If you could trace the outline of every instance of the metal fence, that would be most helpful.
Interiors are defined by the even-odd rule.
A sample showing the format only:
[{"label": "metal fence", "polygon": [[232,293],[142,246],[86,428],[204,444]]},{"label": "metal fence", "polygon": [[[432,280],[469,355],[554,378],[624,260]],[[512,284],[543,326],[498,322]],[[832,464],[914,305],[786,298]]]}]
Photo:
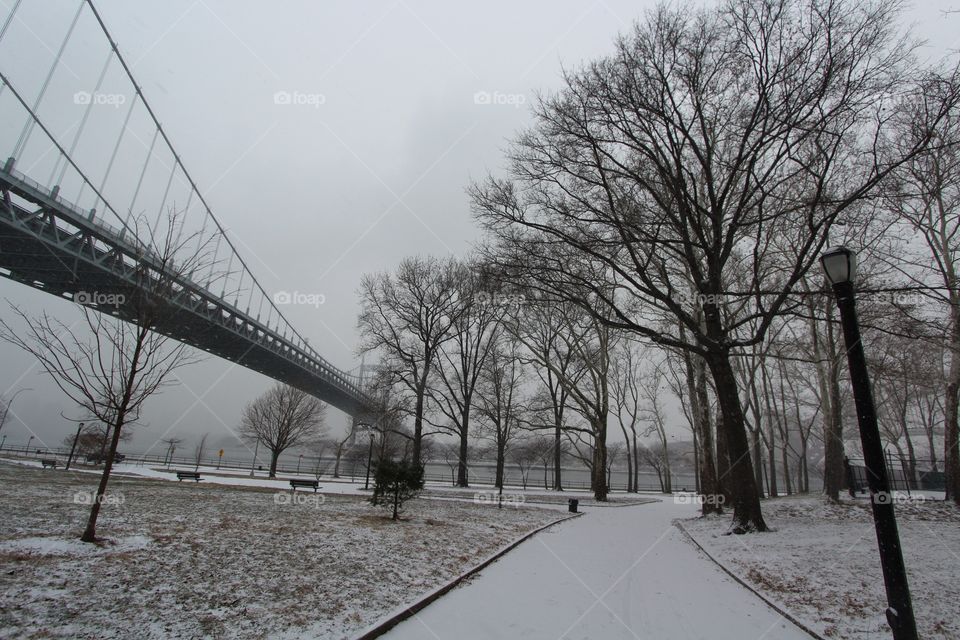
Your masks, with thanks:
[{"label": "metal fence", "polygon": [[[946,486],[945,479],[945,473],[939,469],[935,461],[924,459],[909,460],[888,452],[885,459],[887,474],[891,489],[910,492],[915,490],[936,491],[944,491]],[[854,491],[867,491],[867,469],[862,459],[852,457],[849,461]]]}]

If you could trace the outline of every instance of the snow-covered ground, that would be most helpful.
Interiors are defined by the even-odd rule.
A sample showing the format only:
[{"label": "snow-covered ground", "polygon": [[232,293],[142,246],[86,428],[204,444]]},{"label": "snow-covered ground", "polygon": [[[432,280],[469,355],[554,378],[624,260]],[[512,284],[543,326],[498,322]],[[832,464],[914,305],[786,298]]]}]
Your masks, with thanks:
[{"label": "snow-covered ground", "polygon": [[621,508],[584,508],[586,516],[565,522],[536,535],[459,587],[384,635],[390,640],[453,639],[577,639],[606,640],[648,638],[659,640],[705,639],[714,640],[807,640],[811,637],[778,614],[697,552],[672,523],[675,518],[693,516],[697,506],[669,501]]},{"label": "snow-covered ground", "polygon": [[452,500],[416,500],[409,503],[403,523],[390,522],[387,513],[355,496],[298,492],[293,501],[288,486],[252,487],[226,486],[212,482],[164,482],[124,475],[112,479],[97,531],[110,541],[99,547],[78,543],[98,476],[0,463],[0,635],[4,638],[180,638],[347,637],[368,626],[392,610],[445,583],[525,533],[562,516],[557,511],[525,507],[504,509]]},{"label": "snow-covered ground", "polygon": [[[763,501],[765,520],[775,530],[766,534],[723,535],[729,526],[728,518],[707,518],[682,522],[685,529],[720,563],[823,636],[858,639],[891,637],[883,615],[886,602],[873,523],[868,500],[847,500],[841,505],[830,505],[822,497],[789,497]],[[902,496],[895,507],[920,638],[960,638],[960,510],[951,504]]]}]

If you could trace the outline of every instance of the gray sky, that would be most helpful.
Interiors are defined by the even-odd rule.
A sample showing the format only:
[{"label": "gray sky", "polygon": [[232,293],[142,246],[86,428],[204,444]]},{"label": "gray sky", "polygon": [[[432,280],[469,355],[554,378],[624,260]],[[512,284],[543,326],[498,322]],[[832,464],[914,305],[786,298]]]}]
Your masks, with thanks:
[{"label": "gray sky", "polygon": [[[407,254],[465,254],[476,237],[464,189],[470,180],[500,169],[505,141],[530,122],[528,106],[536,92],[558,88],[561,69],[610,52],[612,39],[653,3],[624,0],[457,3],[433,1],[353,2],[194,0],[159,2],[99,0],[96,4],[147,97],[202,192],[266,289],[323,295],[323,304],[284,307],[286,316],[328,360],[347,370],[357,365],[357,290],[362,273],[390,269]],[[135,449],[148,447],[168,431],[192,440],[209,430],[216,441],[237,424],[242,405],[273,382],[260,375],[215,358],[180,372],[181,383],[152,401],[145,412],[147,426],[136,429]],[[25,442],[31,433],[52,447],[73,429],[58,414],[76,412],[27,356],[7,344],[0,344],[0,395],[7,397],[23,386],[34,389],[19,396],[4,431],[10,444]],[[958,3],[938,0],[918,4],[907,13],[918,35],[931,41],[923,54],[936,59],[955,46],[960,16],[942,13]],[[57,47],[61,24],[76,12],[77,0],[23,0],[43,8],[28,25],[35,46]],[[79,317],[74,305],[0,278],[0,296],[32,312],[45,309],[69,322]],[[330,411],[331,426],[340,431],[347,420],[337,411]],[[9,11],[10,0],[0,0],[0,19]]]}]

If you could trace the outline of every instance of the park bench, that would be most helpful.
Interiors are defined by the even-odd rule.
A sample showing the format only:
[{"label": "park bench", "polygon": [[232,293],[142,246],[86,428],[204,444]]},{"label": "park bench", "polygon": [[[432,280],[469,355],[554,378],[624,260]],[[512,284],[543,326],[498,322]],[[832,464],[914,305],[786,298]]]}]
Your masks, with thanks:
[{"label": "park bench", "polygon": [[196,472],[192,472],[178,471],[177,474],[178,481],[181,481],[185,479],[191,479],[197,482],[201,480],[200,474]]},{"label": "park bench", "polygon": [[51,459],[41,459],[42,466],[45,468],[51,467],[55,469],[58,465],[58,461]]},{"label": "park bench", "polygon": [[290,479],[289,482],[291,487],[293,491],[296,491],[297,487],[309,487],[313,488],[314,492],[317,492],[319,488],[319,482],[316,480]]}]

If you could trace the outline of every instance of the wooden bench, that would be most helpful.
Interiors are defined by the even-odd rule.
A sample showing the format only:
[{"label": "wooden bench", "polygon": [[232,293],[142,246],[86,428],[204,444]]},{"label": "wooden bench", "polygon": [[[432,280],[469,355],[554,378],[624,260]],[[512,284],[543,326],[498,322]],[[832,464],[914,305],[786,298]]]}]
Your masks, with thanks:
[{"label": "wooden bench", "polygon": [[200,474],[196,472],[190,472],[178,471],[177,474],[178,481],[181,481],[185,479],[191,479],[197,482],[201,480]]},{"label": "wooden bench", "polygon": [[312,487],[315,493],[319,490],[319,482],[316,480],[290,479],[289,482],[291,487],[293,491],[296,491],[297,487]]},{"label": "wooden bench", "polygon": [[41,459],[42,466],[45,468],[51,467],[56,469],[58,465],[58,461],[51,459]]}]

